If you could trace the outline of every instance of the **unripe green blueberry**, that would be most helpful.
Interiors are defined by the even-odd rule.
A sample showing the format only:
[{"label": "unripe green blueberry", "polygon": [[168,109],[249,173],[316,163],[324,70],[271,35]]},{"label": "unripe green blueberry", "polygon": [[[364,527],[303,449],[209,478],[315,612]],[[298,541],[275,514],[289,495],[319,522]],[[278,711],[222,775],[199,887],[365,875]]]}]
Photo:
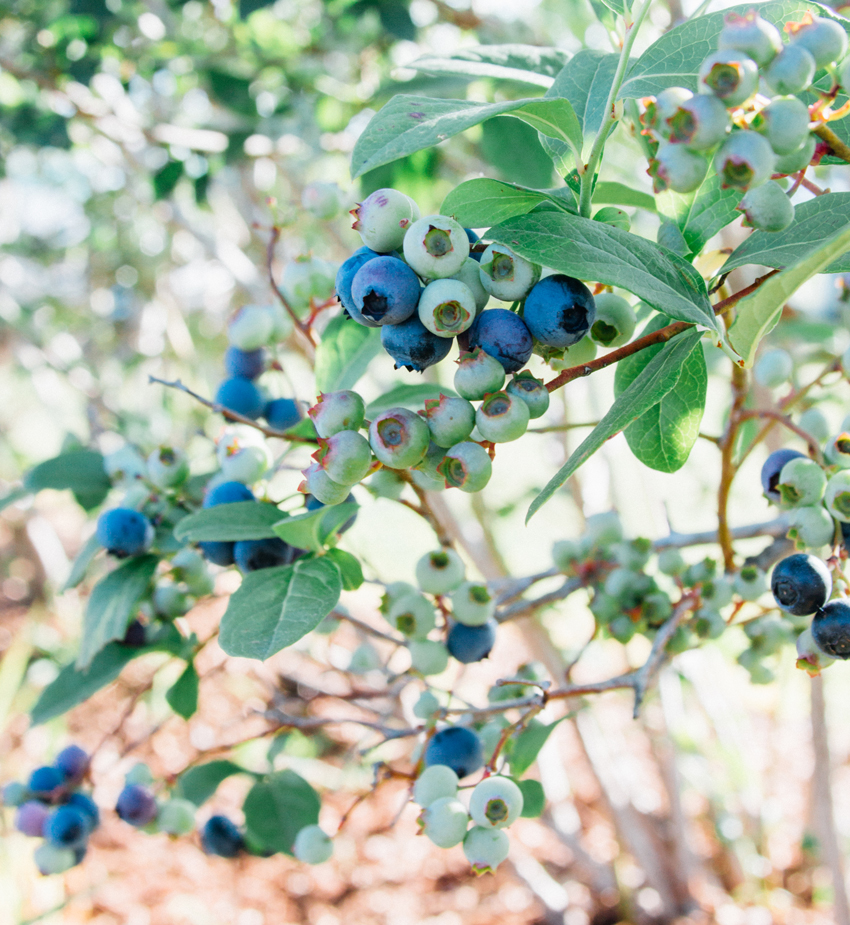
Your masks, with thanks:
[{"label": "unripe green blueberry", "polygon": [[440,446],[432,440],[424,458],[410,471],[416,485],[425,490],[434,491],[443,491],[446,487],[444,478],[439,472],[439,466],[445,456],[446,449]]},{"label": "unripe green blueberry", "polygon": [[808,107],[796,96],[776,97],[753,117],[749,126],[766,137],[777,155],[788,155],[800,150],[809,136],[809,124],[810,120]]},{"label": "unripe green blueberry", "polygon": [[850,90],[850,56],[848,56],[841,64],[838,70],[837,78],[840,85],[846,95]]},{"label": "unripe green blueberry", "polygon": [[755,566],[745,566],[734,576],[733,583],[734,592],[744,601],[755,601],[768,590],[766,575],[761,569]]},{"label": "unripe green blueberry", "polygon": [[610,572],[606,578],[604,588],[606,594],[621,601],[639,591],[646,576],[623,567],[618,567]]},{"label": "unripe green blueberry", "polygon": [[479,267],[480,281],[485,290],[496,298],[510,302],[524,299],[530,290],[540,279],[541,267],[516,254],[509,246],[498,243],[491,243],[482,255]]},{"label": "unripe green blueberry", "polygon": [[319,437],[328,438],[343,430],[357,431],[363,426],[365,418],[365,403],[358,393],[348,390],[320,394],[315,405],[307,411]]},{"label": "unripe green blueberry", "polygon": [[850,470],[843,469],[830,477],[825,490],[824,501],[828,510],[835,518],[843,523],[850,523]]},{"label": "unripe green blueberry", "polygon": [[776,162],[776,157],[769,143],[764,137],[753,131],[738,131],[730,135],[717,152],[714,163],[717,174],[722,178],[724,188],[733,187],[744,192],[760,185],[770,179]]},{"label": "unripe green blueberry", "polygon": [[629,615],[620,613],[609,622],[607,628],[608,632],[612,638],[624,645],[628,643],[634,636],[637,630],[636,625]]},{"label": "unripe green blueberry", "polygon": [[294,855],[301,862],[311,864],[319,864],[329,860],[333,853],[333,846],[332,839],[317,825],[308,825],[299,830],[294,841],[292,849]]},{"label": "unripe green blueberry", "polygon": [[[504,730],[510,723],[502,716],[497,716],[482,726],[478,731],[482,746],[485,761],[491,760],[497,746],[501,740]],[[503,753],[510,751],[511,743],[509,740],[503,744]],[[491,688],[490,693],[495,691],[504,692],[504,688]]]},{"label": "unripe green blueberry", "polygon": [[751,648],[741,653],[737,658],[737,662],[748,671],[750,678],[750,683],[757,684],[767,684],[772,683],[775,678],[775,674],[760,661],[766,654]]},{"label": "unripe green blueberry", "polygon": [[492,776],[480,782],[473,790],[470,800],[469,813],[474,823],[485,828],[502,829],[508,827],[520,816],[523,806],[523,795],[519,787],[507,777]]},{"label": "unripe green blueberry", "polygon": [[535,378],[529,371],[525,370],[514,375],[505,390],[508,394],[521,398],[528,406],[530,418],[535,419],[541,417],[548,409],[550,402],[549,392],[542,381]]},{"label": "unripe green blueberry", "polygon": [[758,86],[758,64],[741,51],[724,49],[707,56],[700,67],[698,78],[700,92],[713,94],[721,99],[727,107],[734,108],[742,105],[754,95]]},{"label": "unripe green blueberry", "polygon": [[444,478],[446,487],[455,487],[469,493],[474,493],[483,489],[489,481],[492,473],[492,462],[488,453],[480,444],[468,440],[454,446],[447,450],[444,458],[437,468],[438,473]]},{"label": "unripe green blueberry", "polygon": [[778,157],[774,167],[774,173],[784,175],[792,174],[807,167],[811,162],[815,154],[817,145],[817,137],[813,134],[809,134],[801,149],[794,153]]},{"label": "unripe green blueberry", "polygon": [[195,829],[195,819],[196,805],[189,800],[177,798],[173,798],[159,808],[156,822],[157,828],[161,831],[171,835],[187,835]]},{"label": "unripe green blueberry", "polygon": [[578,563],[584,560],[588,552],[587,544],[581,540],[564,540],[555,542],[552,548],[552,557],[555,567],[560,571],[566,574],[573,574]]},{"label": "unripe green blueberry", "polygon": [[690,90],[680,87],[669,87],[659,93],[655,99],[648,104],[645,112],[641,117],[641,121],[645,128],[654,130],[660,137],[665,138],[669,137],[670,126],[667,120],[671,117],[681,104],[692,98],[693,94]]},{"label": "unripe green blueberry", "polygon": [[796,641],[797,663],[797,668],[804,667],[814,675],[833,664],[836,660],[821,649],[816,643],[810,627],[804,630],[798,637]]},{"label": "unripe green blueberry", "polygon": [[460,270],[449,278],[464,283],[472,293],[475,301],[476,309],[476,315],[485,308],[489,301],[491,295],[484,287],[481,282],[479,268],[479,262],[470,256],[464,262]]},{"label": "unripe green blueberry", "polygon": [[754,377],[759,384],[767,388],[773,388],[783,385],[790,377],[793,371],[793,360],[788,352],[780,348],[773,348],[765,351],[760,355],[754,367]]},{"label": "unripe green blueberry", "polygon": [[552,369],[557,371],[587,364],[595,359],[598,351],[596,343],[589,336],[585,336],[576,344],[564,350],[562,357],[549,359],[549,364]]},{"label": "unripe green blueberry", "polygon": [[[467,439],[475,426],[475,409],[468,400],[458,397],[451,397],[441,394],[439,399],[425,400],[425,416],[431,435],[431,441],[439,447],[448,448]],[[443,458],[441,454],[436,464]]]},{"label": "unripe green blueberry", "polygon": [[265,473],[273,462],[270,450],[263,444],[252,444],[236,448],[233,452],[223,456],[221,460],[221,470],[224,480],[241,482],[246,485],[251,485],[258,481]]},{"label": "unripe green blueberry", "polygon": [[669,190],[680,193],[690,192],[698,188],[704,180],[708,170],[708,162],[704,156],[691,150],[684,145],[667,142],[661,142],[654,158],[650,159],[649,175],[653,177],[653,189],[657,193]]},{"label": "unripe green blueberry", "polygon": [[470,626],[483,626],[495,613],[495,602],[485,584],[470,581],[466,581],[457,588],[451,595],[452,608],[454,619],[458,622]]},{"label": "unripe green blueberry", "polygon": [[502,388],[505,381],[505,370],[501,363],[480,348],[476,348],[472,353],[463,353],[457,362],[458,366],[454,376],[454,386],[459,395],[468,400],[475,401],[483,399],[486,394],[497,391]]},{"label": "unripe green blueberry", "polygon": [[506,390],[488,394],[476,411],[476,425],[483,438],[494,443],[509,442],[518,439],[526,432],[530,418],[529,406],[521,399],[511,396]]},{"label": "unripe green blueberry", "polygon": [[753,9],[743,15],[732,12],[725,17],[724,25],[718,38],[718,49],[723,50],[730,50],[744,53],[754,60],[760,67],[765,67],[782,50],[782,39],[779,30],[772,24],[758,15]]},{"label": "unripe green blueberry", "polygon": [[817,548],[832,543],[835,535],[835,525],[831,516],[821,504],[810,506],[802,506],[795,509],[791,515],[791,527],[788,533],[789,538],[795,540],[796,549],[802,550],[810,548]]},{"label": "unripe green blueberry", "polygon": [[280,287],[293,310],[300,314],[304,314],[310,309],[311,299],[318,303],[325,303],[334,296],[335,278],[339,267],[332,262],[307,255],[302,255],[287,263],[281,276]]},{"label": "unripe green blueberry", "polygon": [[441,215],[430,215],[415,221],[408,229],[404,237],[403,246],[404,257],[409,266],[419,275],[427,279],[434,279],[451,277],[459,272],[469,255],[469,240],[463,227],[452,218]]},{"label": "unripe green blueberry", "polygon": [[697,636],[702,639],[716,639],[720,637],[727,628],[726,622],[721,614],[712,606],[710,607],[701,607],[695,612],[693,627]]},{"label": "unripe green blueberry", "polygon": [[414,785],[413,799],[420,807],[425,808],[440,799],[455,799],[458,791],[459,780],[454,770],[446,765],[432,765],[424,769]]},{"label": "unripe green blueberry", "polygon": [[146,787],[152,784],[154,779],[151,770],[147,764],[140,762],[133,765],[131,769],[125,774],[125,785],[137,785]]},{"label": "unripe green blueberry", "polygon": [[652,550],[652,542],[645,538],[639,537],[629,541],[623,541],[615,545],[612,550],[617,563],[624,568],[634,571],[641,571],[649,560]]},{"label": "unripe green blueberry", "polygon": [[450,848],[461,843],[466,835],[469,818],[466,810],[461,802],[454,797],[442,797],[432,802],[422,810],[418,820],[421,830],[433,843],[442,848]]},{"label": "unripe green blueberry", "polygon": [[680,551],[674,547],[660,550],[657,560],[658,569],[662,573],[671,576],[676,576],[683,573],[687,565]]},{"label": "unripe green blueberry", "polygon": [[736,208],[744,214],[744,226],[752,227],[766,232],[777,233],[788,227],[794,220],[795,208],[790,199],[776,181],[769,180],[761,185],[749,190]]},{"label": "unripe green blueberry", "polygon": [[465,567],[459,555],[453,549],[445,548],[428,553],[421,557],[417,563],[415,571],[417,583],[423,592],[434,594],[445,594],[455,589],[463,582],[465,574]]},{"label": "unripe green blueberry", "polygon": [[682,103],[668,120],[670,143],[683,144],[693,151],[705,151],[711,149],[725,139],[730,127],[730,120],[728,111],[723,101],[711,94],[700,94]]},{"label": "unripe green blueberry", "polygon": [[646,595],[641,604],[641,619],[646,621],[648,627],[657,627],[663,624],[669,617],[672,613],[672,603],[668,594],[662,591],[657,591]]},{"label": "unripe green blueberry", "polygon": [[372,455],[369,441],[359,432],[351,430],[343,430],[326,439],[318,438],[319,448],[312,457],[333,481],[341,485],[355,485],[367,475],[372,463]]},{"label": "unripe green blueberry", "polygon": [[787,462],[781,470],[777,486],[783,507],[800,507],[818,504],[823,497],[826,486],[826,477],[820,465],[812,460],[804,457],[797,457]]},{"label": "unripe green blueberry", "polygon": [[382,467],[370,477],[364,485],[374,496],[395,500],[399,499],[407,483],[401,479],[396,471]]},{"label": "unripe green blueberry", "polygon": [[103,465],[105,472],[114,484],[125,482],[131,484],[147,475],[147,462],[135,447],[129,444],[125,444],[121,448],[105,455]]},{"label": "unripe green blueberry", "polygon": [[812,82],[817,68],[815,60],[809,51],[803,45],[795,43],[787,46],[775,57],[764,73],[765,81],[774,92],[779,95],[792,95],[800,93],[808,89]]},{"label": "unripe green blueberry", "polygon": [[835,20],[813,16],[811,11],[807,11],[800,22],[786,24],[786,29],[790,34],[792,44],[807,49],[813,57],[817,68],[825,67],[843,58],[847,52],[848,44],[847,34],[841,24]]},{"label": "unripe green blueberry", "polygon": [[189,475],[189,467],[186,455],[182,450],[167,446],[163,446],[149,454],[147,461],[147,470],[150,481],[161,488],[171,488],[183,483]]},{"label": "unripe green blueberry", "polygon": [[305,478],[298,490],[305,494],[310,494],[323,504],[332,505],[344,502],[348,496],[351,487],[334,482],[321,467],[318,463],[313,463],[302,471]]},{"label": "unripe green blueberry", "polygon": [[352,228],[358,231],[365,245],[380,254],[386,254],[401,247],[407,231],[420,217],[420,211],[416,203],[406,195],[392,188],[383,188],[372,193],[350,213],[356,218]]},{"label": "unripe green blueberry", "polygon": [[339,212],[344,196],[343,192],[337,184],[315,181],[308,184],[302,191],[301,199],[302,207],[320,220],[328,220],[335,217]]},{"label": "unripe green blueberry", "polygon": [[451,338],[470,328],[477,312],[475,297],[467,285],[455,279],[438,279],[428,284],[422,292],[417,309],[419,318],[425,328],[438,337]]},{"label": "unripe green blueberry", "polygon": [[401,598],[392,605],[386,619],[399,630],[403,635],[414,638],[424,639],[427,635],[436,625],[436,616],[433,604],[420,594],[411,594]]},{"label": "unripe green blueberry", "polygon": [[[440,702],[430,689],[422,692],[413,707],[412,712],[415,717],[425,720],[432,719],[437,711],[440,707]],[[457,787],[455,784],[455,790],[450,792],[439,792],[433,799],[448,795],[455,795]],[[421,805],[427,805],[419,801],[414,787],[414,799]],[[435,765],[431,767],[443,767],[450,771],[452,770],[443,765]],[[438,779],[443,775],[434,775]],[[423,772],[420,778],[424,776],[426,772]]]},{"label": "unripe green blueberry", "polygon": [[625,231],[629,231],[631,227],[631,220],[627,212],[622,209],[612,206],[607,206],[598,210],[593,216],[593,221],[597,221]]},{"label": "unripe green blueberry", "polygon": [[611,545],[623,540],[623,528],[618,514],[614,510],[587,516],[585,526],[585,533],[593,547],[597,548]]},{"label": "unripe green blueberry", "polygon": [[463,842],[464,853],[476,874],[491,873],[508,857],[510,843],[507,834],[501,829],[486,828],[479,826],[473,826],[466,835]]},{"label": "unripe green blueberry", "polygon": [[35,849],[33,857],[37,868],[42,875],[47,875],[63,873],[76,865],[76,855],[74,849],[60,847],[49,841],[45,841]]},{"label": "unripe green blueberry", "polygon": [[595,297],[596,311],[596,319],[590,329],[589,335],[591,339],[602,346],[611,348],[622,346],[630,340],[634,333],[636,325],[636,319],[634,309],[628,301],[623,298],[612,293],[605,292]]},{"label": "unripe green blueberry", "polygon": [[716,610],[719,610],[731,603],[733,596],[733,589],[732,584],[723,577],[719,577],[704,583],[701,589],[701,595],[703,600],[706,605]]},{"label": "unripe green blueberry", "polygon": [[400,599],[408,595],[417,593],[417,589],[411,584],[406,582],[398,581],[393,582],[386,586],[379,609],[381,613],[385,616],[389,613],[390,608]]},{"label": "unripe green blueberry", "polygon": [[850,469],[850,433],[843,431],[830,439],[827,443],[824,452],[824,456],[827,463],[845,469]]},{"label": "unripe green blueberry", "polygon": [[273,318],[263,305],[247,305],[242,307],[229,323],[227,331],[229,343],[243,351],[252,351],[264,346],[271,342],[274,329]]},{"label": "unripe green blueberry", "polygon": [[442,642],[425,639],[412,639],[408,644],[411,660],[411,668],[425,676],[441,675],[447,668],[449,655],[448,650]]},{"label": "unripe green blueberry", "polygon": [[682,575],[682,581],[687,586],[694,586],[705,582],[712,579],[716,572],[716,561],[707,557],[699,562],[688,565]]},{"label": "unripe green blueberry", "polygon": [[605,625],[621,614],[622,610],[619,602],[614,598],[602,591],[596,591],[589,606],[592,613],[600,625]]},{"label": "unripe green blueberry", "polygon": [[816,407],[811,407],[802,413],[798,422],[798,426],[812,437],[817,442],[822,444],[827,440],[830,434],[829,423],[822,411]]},{"label": "unripe green blueberry", "polygon": [[381,658],[379,653],[371,643],[365,642],[355,648],[350,657],[347,670],[353,674],[362,675],[381,668],[382,664]]},{"label": "unripe green blueberry", "polygon": [[430,431],[426,422],[418,415],[404,408],[393,408],[375,417],[369,428],[369,441],[373,452],[380,462],[391,468],[404,469],[416,465],[424,458],[430,443]]},{"label": "unripe green blueberry", "polygon": [[183,615],[190,609],[191,604],[187,594],[175,583],[168,581],[160,581],[153,590],[152,601],[156,613],[168,619],[173,619]]}]

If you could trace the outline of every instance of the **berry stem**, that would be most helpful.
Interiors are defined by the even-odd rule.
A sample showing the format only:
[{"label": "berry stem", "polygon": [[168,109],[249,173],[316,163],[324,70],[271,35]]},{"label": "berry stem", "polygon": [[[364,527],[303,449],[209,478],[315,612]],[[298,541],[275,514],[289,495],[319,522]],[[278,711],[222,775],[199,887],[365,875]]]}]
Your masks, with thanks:
[{"label": "berry stem", "polygon": [[850,147],[842,141],[831,128],[824,124],[817,127],[814,132],[819,138],[828,144],[834,155],[850,163]]},{"label": "berry stem", "polygon": [[294,325],[309,342],[311,346],[315,348],[316,342],[312,332],[309,327],[300,320],[287,299],[275,281],[273,269],[274,251],[281,234],[281,228],[273,224],[266,252],[266,262],[267,272],[271,288],[292,320]]}]

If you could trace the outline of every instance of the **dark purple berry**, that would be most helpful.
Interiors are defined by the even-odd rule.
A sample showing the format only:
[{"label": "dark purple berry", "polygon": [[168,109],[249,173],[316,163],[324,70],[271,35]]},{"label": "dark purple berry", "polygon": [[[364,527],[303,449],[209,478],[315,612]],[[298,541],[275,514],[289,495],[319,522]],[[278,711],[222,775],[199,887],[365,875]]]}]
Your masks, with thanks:
[{"label": "dark purple berry", "polygon": [[89,755],[80,747],[74,744],[63,749],[56,757],[54,764],[64,775],[67,782],[77,783],[84,775],[89,765]]},{"label": "dark purple berry", "polygon": [[459,779],[476,771],[483,766],[484,760],[483,747],[479,736],[471,729],[460,726],[454,726],[439,731],[432,737],[425,751],[424,760],[426,766],[437,765],[445,765],[454,770]]},{"label": "dark purple berry", "polygon": [[234,545],[233,555],[235,563],[243,573],[276,566],[291,564],[303,551],[295,548],[286,543],[281,539],[276,537],[257,540],[247,540],[237,541]]},{"label": "dark purple berry", "polygon": [[496,308],[482,311],[469,330],[469,349],[471,353],[478,346],[486,353],[499,361],[506,372],[511,373],[518,371],[526,364],[531,355],[533,347],[532,333],[523,319],[509,310]]},{"label": "dark purple berry", "polygon": [[829,656],[844,660],[850,658],[850,604],[845,600],[835,600],[829,602],[815,614],[811,627],[812,636],[817,646]]},{"label": "dark purple berry", "polygon": [[137,620],[133,620],[128,626],[124,636],[119,642],[120,644],[131,647],[143,647],[146,643],[146,632],[144,624]]},{"label": "dark purple berry", "polygon": [[523,319],[534,337],[540,344],[557,348],[567,348],[579,342],[588,332],[596,317],[596,309],[592,293],[581,281],[562,274],[555,274],[543,279],[534,286],[526,299],[523,312]]},{"label": "dark purple berry", "polygon": [[775,599],[780,608],[796,616],[804,616],[812,614],[821,609],[829,598],[832,588],[832,577],[825,563],[814,555],[799,553],[785,558],[775,566],[771,580],[771,589]]},{"label": "dark purple berry", "polygon": [[44,833],[44,825],[51,811],[47,805],[37,800],[32,800],[24,803],[17,808],[15,819],[15,827],[21,832],[29,837],[41,837]]},{"label": "dark purple berry", "polygon": [[470,626],[456,621],[449,630],[446,641],[446,645],[450,654],[459,661],[463,663],[470,663],[482,660],[488,656],[495,642],[497,623],[492,618],[482,625]]},{"label": "dark purple berry", "polygon": [[298,404],[295,400],[286,398],[279,398],[269,401],[265,408],[263,414],[270,427],[280,431],[284,431],[298,423],[303,418]]},{"label": "dark purple berry", "polygon": [[771,501],[778,504],[782,500],[778,487],[781,470],[788,461],[803,456],[799,451],[787,448],[772,452],[763,465],[761,472],[761,483],[765,496]]},{"label": "dark purple berry", "polygon": [[238,376],[234,376],[223,381],[219,386],[215,394],[214,401],[228,411],[253,419],[258,418],[263,412],[266,402],[259,388],[249,379]]},{"label": "dark purple berry", "polygon": [[418,316],[414,315],[400,324],[384,325],[381,330],[381,343],[388,354],[393,358],[396,368],[404,367],[409,370],[421,372],[445,358],[451,350],[452,339],[437,336],[425,328]]},{"label": "dark purple berry", "polygon": [[153,529],[149,519],[139,512],[129,508],[114,508],[102,513],[97,520],[96,534],[99,542],[113,555],[122,558],[142,554],[148,547],[153,537]]},{"label": "dark purple berry", "polygon": [[146,788],[137,784],[131,784],[124,787],[119,795],[116,805],[116,812],[121,819],[136,827],[142,827],[153,821],[157,814],[157,805],[154,795]]},{"label": "dark purple berry", "polygon": [[34,797],[44,800],[50,800],[58,789],[64,785],[65,779],[63,772],[55,766],[43,766],[36,769],[31,773],[28,783],[28,789]]},{"label": "dark purple berry", "polygon": [[[355,309],[368,321],[378,325],[389,325],[398,324],[410,318],[416,310],[421,290],[419,279],[409,266],[397,258],[390,256],[382,256],[368,262],[355,274],[351,290]],[[359,320],[353,312],[354,319]]]},{"label": "dark purple berry", "polygon": [[265,367],[265,352],[262,347],[248,352],[231,345],[225,352],[224,359],[224,368],[229,377],[240,377],[252,380],[260,376]]},{"label": "dark purple berry", "polygon": [[227,817],[220,815],[213,815],[201,829],[201,844],[204,851],[208,854],[229,858],[236,857],[244,849],[244,840],[237,826]]}]

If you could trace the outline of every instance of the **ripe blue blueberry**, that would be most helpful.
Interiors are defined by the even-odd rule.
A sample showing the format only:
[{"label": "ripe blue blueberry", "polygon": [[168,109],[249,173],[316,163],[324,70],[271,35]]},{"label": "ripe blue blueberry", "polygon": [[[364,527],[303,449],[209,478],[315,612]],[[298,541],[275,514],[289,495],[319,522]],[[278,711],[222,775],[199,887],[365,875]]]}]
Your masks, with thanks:
[{"label": "ripe blue blueberry", "polygon": [[773,25],[758,15],[753,9],[744,14],[730,13],[725,17],[724,24],[718,39],[718,49],[742,52],[749,56],[761,67],[765,67],[782,50],[782,39],[779,30]]},{"label": "ripe blue blueberry", "polygon": [[453,218],[440,215],[431,215],[422,218],[412,224],[404,236],[403,247],[404,257],[411,268],[422,277],[428,279],[446,278],[458,273],[469,255],[470,243],[465,231]]},{"label": "ripe blue blueberry", "polygon": [[374,417],[369,429],[369,441],[373,452],[380,462],[391,468],[403,469],[416,465],[424,458],[430,443],[430,432],[427,424],[418,414],[403,408],[394,408]]},{"label": "ripe blue blueberry", "polygon": [[509,310],[496,308],[483,311],[479,314],[469,330],[469,348],[473,351],[478,347],[500,362],[505,372],[512,373],[521,369],[527,362],[531,355],[533,347],[532,333],[524,320]]},{"label": "ripe blue blueberry", "polygon": [[116,812],[121,819],[136,827],[142,827],[153,821],[157,814],[157,804],[154,795],[145,787],[139,784],[130,784],[125,786],[119,795],[116,805]]},{"label": "ripe blue blueberry", "polygon": [[284,398],[277,398],[268,402],[263,412],[263,416],[271,428],[280,431],[284,431],[296,425],[303,418],[299,405],[294,399]]},{"label": "ripe blue blueberry", "polygon": [[233,858],[239,855],[244,847],[244,840],[237,826],[227,817],[220,815],[214,815],[206,822],[201,831],[201,844],[204,851],[208,854],[229,858]]},{"label": "ripe blue blueberry", "polygon": [[64,774],[59,768],[52,766],[42,766],[32,772],[28,781],[28,788],[31,795],[39,799],[50,800],[57,789],[63,786],[65,782]]},{"label": "ripe blue blueberry", "polygon": [[717,152],[714,162],[717,174],[722,178],[724,188],[733,187],[744,192],[760,185],[769,179],[774,171],[776,156],[767,139],[755,132],[746,130],[736,132],[729,136]]},{"label": "ripe blue blueberry", "polygon": [[352,228],[358,231],[365,245],[380,253],[388,253],[400,247],[411,224],[419,219],[420,211],[416,203],[408,196],[392,188],[383,188],[373,192],[350,213],[356,218]]},{"label": "ripe blue blueberry", "polygon": [[443,459],[437,467],[437,472],[445,481],[445,487],[456,487],[468,493],[475,493],[483,489],[489,481],[492,473],[492,462],[488,453],[480,444],[470,441],[465,441],[454,446],[447,450]]},{"label": "ripe blue blueberry", "polygon": [[399,324],[383,326],[381,330],[381,343],[386,352],[392,357],[396,369],[403,367],[411,371],[421,372],[445,358],[451,350],[452,339],[434,334],[424,326],[418,315],[414,315],[406,321]]},{"label": "ripe blue blueberry", "polygon": [[669,190],[680,193],[690,192],[698,188],[704,180],[708,170],[708,161],[701,153],[690,150],[686,145],[663,142],[658,147],[655,157],[651,158],[648,173],[653,179],[653,189],[657,193]]},{"label": "ripe blue blueberry", "polygon": [[[596,318],[595,301],[589,289],[581,281],[562,274],[554,274],[543,279],[534,286],[525,302],[523,317],[526,325],[537,342],[543,345],[559,348],[566,348],[575,344],[587,334]],[[486,317],[487,311],[481,317]]]},{"label": "ripe blue blueberry", "polygon": [[289,545],[278,537],[255,540],[243,540],[235,542],[233,555],[235,563],[244,574],[261,569],[290,564],[303,552]]},{"label": "ripe blue blueberry", "polygon": [[439,399],[430,399],[425,401],[425,417],[431,433],[431,440],[440,447],[448,448],[467,439],[475,426],[475,409],[468,400],[458,397],[451,397],[441,394]]},{"label": "ripe blue blueberry", "polygon": [[832,578],[828,568],[822,560],[810,554],[797,553],[785,558],[775,566],[771,580],[771,589],[774,597],[780,608],[796,616],[804,616],[812,614],[821,609],[829,598],[832,588]]},{"label": "ripe blue blueberry", "polygon": [[205,559],[212,564],[224,567],[234,564],[234,543],[229,541],[201,541],[197,544]]},{"label": "ripe blue blueberry", "polygon": [[481,257],[479,272],[481,284],[488,293],[496,298],[509,302],[525,299],[531,289],[540,278],[541,267],[517,254],[508,246],[500,243],[491,243]]},{"label": "ripe blue blueberry", "polygon": [[89,831],[92,831],[99,826],[100,816],[98,808],[90,796],[78,791],[71,794],[65,805],[73,807],[80,811],[86,819]]},{"label": "ripe blue blueberry", "polygon": [[746,55],[736,50],[722,50],[707,56],[700,67],[698,79],[701,92],[712,93],[723,101],[726,106],[731,107],[740,106],[753,96],[758,86],[758,64]]},{"label": "ripe blue blueberry", "polygon": [[501,362],[479,347],[471,352],[462,354],[457,362],[458,366],[454,376],[454,386],[458,393],[464,398],[471,401],[481,400],[487,394],[501,389],[505,380],[505,371]]},{"label": "ripe blue blueberry", "polygon": [[410,318],[415,312],[419,301],[421,290],[419,279],[409,266],[397,258],[390,256],[382,256],[369,261],[358,270],[353,279],[351,292],[355,307],[364,318],[378,325],[398,324]]},{"label": "ripe blue blueberry", "polygon": [[537,379],[527,370],[515,375],[504,390],[512,397],[519,397],[528,407],[530,418],[535,419],[543,415],[548,409],[550,402],[549,392],[542,381]]},{"label": "ripe blue blueberry", "polygon": [[834,658],[845,660],[850,657],[850,604],[845,600],[835,600],[827,603],[815,614],[811,627],[812,636],[817,646],[828,655]]},{"label": "ripe blue blueberry", "polygon": [[203,508],[210,508],[223,504],[255,500],[253,493],[247,486],[240,482],[234,481],[225,481],[218,484],[208,491],[203,502]]},{"label": "ripe blue blueberry", "polygon": [[813,57],[817,68],[825,67],[843,58],[847,51],[848,45],[847,33],[840,23],[831,19],[813,16],[811,11],[806,11],[800,23],[787,23],[786,29],[790,34],[792,43],[809,51]]},{"label": "ripe blue blueberry", "polygon": [[228,376],[245,378],[253,380],[260,376],[265,367],[265,352],[262,347],[251,351],[244,351],[232,345],[226,349],[224,356],[224,367]]},{"label": "ripe blue blueberry", "polygon": [[346,311],[351,313],[353,308],[357,312],[351,292],[352,282],[357,272],[364,264],[380,255],[375,251],[367,247],[361,247],[340,266],[336,276],[335,285],[337,296]]},{"label": "ripe blue blueberry", "polygon": [[262,393],[252,380],[241,377],[235,376],[221,382],[216,391],[214,398],[215,403],[222,406],[226,417],[227,410],[252,419],[260,417],[267,403]]},{"label": "ripe blue blueberry", "polygon": [[102,513],[98,518],[96,530],[97,540],[112,554],[121,558],[140,554],[146,551],[153,539],[153,528],[147,517],[137,511],[127,508],[114,508]]},{"label": "ripe blue blueberry", "polygon": [[78,808],[68,805],[62,805],[49,814],[44,825],[44,837],[58,847],[76,848],[84,845],[90,831],[87,818]]},{"label": "ripe blue blueberry", "polygon": [[441,730],[432,737],[425,751],[424,758],[426,768],[435,765],[445,765],[451,768],[459,778],[463,778],[481,768],[484,762],[483,749],[480,739],[473,730],[460,726],[453,726]]},{"label": "ripe blue blueberry", "polygon": [[477,310],[475,295],[466,284],[456,279],[436,279],[427,285],[420,296],[417,311],[419,319],[430,332],[440,337],[451,338],[467,330],[474,320]]},{"label": "ripe blue blueberry", "polygon": [[470,663],[482,660],[488,656],[495,642],[497,625],[495,620],[489,619],[485,624],[473,626],[469,626],[459,622],[453,623],[447,635],[446,644],[450,654],[459,661],[463,663]]},{"label": "ripe blue blueberry", "polygon": [[782,51],[773,60],[764,73],[765,81],[774,92],[781,95],[792,95],[803,92],[811,85],[817,68],[815,60],[810,51],[801,44],[795,43],[784,47]]},{"label": "ripe blue blueberry", "polygon": [[785,464],[793,458],[802,458],[803,454],[796,450],[784,448],[770,454],[761,469],[761,482],[764,494],[772,502],[779,504],[781,497],[778,487],[781,471]]},{"label": "ripe blue blueberry", "polygon": [[[752,227],[766,232],[775,233],[783,230],[793,223],[796,208],[783,189],[773,180],[769,180],[761,185],[749,190],[736,208],[744,214],[744,227]],[[787,381],[792,370],[788,369],[781,381]],[[770,351],[759,359],[761,363],[770,353],[776,355],[776,351]],[[786,351],[781,351],[782,354],[788,355]]]},{"label": "ripe blue blueberry", "polygon": [[51,810],[45,803],[37,800],[29,800],[18,806],[15,816],[15,826],[20,832],[29,837],[41,837],[44,832],[44,827]]},{"label": "ripe blue blueberry", "polygon": [[54,764],[64,775],[66,782],[75,783],[82,779],[88,767],[89,761],[89,756],[80,746],[72,744],[60,751],[55,760]]}]

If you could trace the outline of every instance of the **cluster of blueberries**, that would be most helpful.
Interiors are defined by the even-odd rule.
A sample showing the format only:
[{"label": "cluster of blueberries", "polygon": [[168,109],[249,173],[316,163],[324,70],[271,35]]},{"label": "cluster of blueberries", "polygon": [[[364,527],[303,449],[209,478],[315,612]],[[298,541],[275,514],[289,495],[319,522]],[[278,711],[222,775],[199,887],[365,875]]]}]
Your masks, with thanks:
[{"label": "cluster of blueberries", "polygon": [[69,745],[58,754],[53,764],[40,767],[32,772],[26,784],[14,781],[6,784],[2,792],[3,805],[16,808],[15,827],[25,835],[44,839],[34,853],[36,865],[42,874],[61,873],[80,863],[85,855],[90,834],[98,827],[100,820],[98,808],[89,795],[79,789],[88,772],[89,758],[86,752],[77,745]]},{"label": "cluster of blueberries", "polygon": [[729,13],[720,34],[717,51],[707,56],[700,68],[698,93],[674,86],[645,101],[644,131],[658,147],[649,164],[656,192],[669,189],[682,194],[696,190],[707,176],[710,155],[714,152],[714,167],[724,186],[740,190],[744,195],[738,207],[749,226],[771,232],[781,231],[793,222],[794,207],[784,190],[772,177],[796,173],[809,165],[815,157],[817,138],[811,131],[810,121],[818,118],[832,97],[828,95],[810,109],[797,95],[810,88],[819,69],[827,68],[837,87],[850,87],[850,58],[844,60],[848,46],[847,33],[838,21],[806,13],[800,22],[788,22],[784,28],[791,42],[784,46],[780,31],[752,10],[745,14]]}]

